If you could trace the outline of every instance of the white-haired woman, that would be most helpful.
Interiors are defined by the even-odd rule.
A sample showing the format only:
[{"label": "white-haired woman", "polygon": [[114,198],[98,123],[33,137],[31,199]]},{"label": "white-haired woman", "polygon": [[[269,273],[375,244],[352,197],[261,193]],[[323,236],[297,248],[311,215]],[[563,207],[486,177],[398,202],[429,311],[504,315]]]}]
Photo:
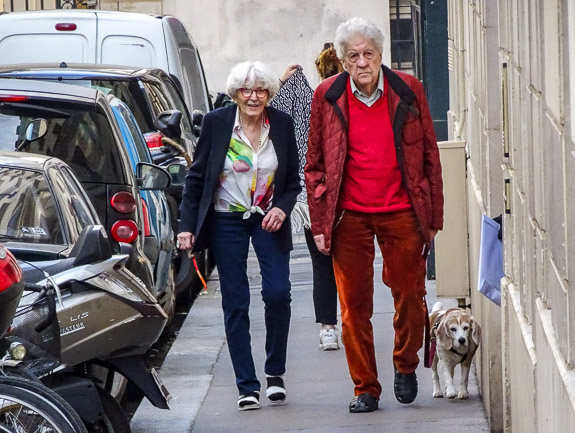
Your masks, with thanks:
[{"label": "white-haired woman", "polygon": [[181,249],[201,250],[208,247],[213,251],[218,268],[227,341],[239,391],[238,410],[259,409],[260,383],[257,377],[251,350],[250,323],[249,315],[250,291],[246,270],[250,239],[258,259],[262,278],[262,296],[265,306],[266,344],[266,397],[271,404],[284,404],[287,395],[283,378],[285,371],[287,342],[291,312],[291,287],[289,279],[289,253],[293,247],[289,217],[301,189],[298,171],[298,155],[293,123],[289,115],[267,106],[279,88],[277,76],[262,62],[244,62],[233,67],[227,79],[227,92],[236,104],[218,109],[205,116],[193,163],[187,176],[180,211],[181,218],[178,239]]}]

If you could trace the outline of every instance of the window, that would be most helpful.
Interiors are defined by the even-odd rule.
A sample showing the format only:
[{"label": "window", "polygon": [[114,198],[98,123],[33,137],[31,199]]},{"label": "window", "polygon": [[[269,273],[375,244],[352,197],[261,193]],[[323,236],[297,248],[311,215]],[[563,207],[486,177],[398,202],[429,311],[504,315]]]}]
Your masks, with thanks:
[{"label": "window", "polygon": [[36,243],[63,244],[64,240],[56,203],[44,176],[42,172],[9,167],[0,167],[0,205],[0,238],[4,237],[13,238],[19,242]]},{"label": "window", "polygon": [[[0,136],[0,149],[15,150],[18,146],[20,151],[35,153],[56,157],[67,163],[74,171],[82,182],[125,183],[118,152],[118,144],[113,133],[110,121],[105,115],[94,111],[93,107],[80,104],[69,104],[63,101],[47,101],[45,106],[39,104],[45,101],[31,100],[29,104],[17,103],[4,103],[0,109],[0,122],[10,124],[10,128]],[[45,134],[34,141],[27,141],[25,137],[26,126],[32,121],[41,118],[46,120],[48,126]]]},{"label": "window", "polygon": [[182,98],[180,94],[170,80],[164,77],[163,83],[165,88],[172,100],[174,107],[182,112],[182,116],[181,125],[184,132],[188,137],[192,137],[193,134],[192,129],[192,123],[187,109],[185,103]]},{"label": "window", "polygon": [[415,70],[415,48],[411,0],[390,0],[389,4],[390,10],[391,57],[392,68],[405,71],[413,74]]}]

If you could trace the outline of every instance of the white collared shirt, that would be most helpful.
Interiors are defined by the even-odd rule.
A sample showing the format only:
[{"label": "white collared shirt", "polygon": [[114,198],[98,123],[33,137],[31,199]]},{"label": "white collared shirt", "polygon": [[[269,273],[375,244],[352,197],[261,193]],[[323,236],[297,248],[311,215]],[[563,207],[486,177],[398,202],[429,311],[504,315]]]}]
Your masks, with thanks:
[{"label": "white collared shirt", "polygon": [[261,144],[256,152],[240,126],[238,108],[233,130],[222,173],[220,175],[220,184],[215,196],[215,211],[220,212],[244,212],[244,218],[248,218],[251,214],[256,212],[262,214],[271,209],[273,197],[275,172],[278,166],[277,156],[272,141],[269,136],[270,126],[266,117],[261,133]]},{"label": "white collared shirt", "polygon": [[376,90],[372,95],[366,95],[358,89],[350,75],[350,81],[352,93],[357,97],[359,101],[360,101],[369,107],[373,105],[377,100],[379,98],[383,95],[384,91],[384,82],[381,69],[379,73],[378,84]]}]

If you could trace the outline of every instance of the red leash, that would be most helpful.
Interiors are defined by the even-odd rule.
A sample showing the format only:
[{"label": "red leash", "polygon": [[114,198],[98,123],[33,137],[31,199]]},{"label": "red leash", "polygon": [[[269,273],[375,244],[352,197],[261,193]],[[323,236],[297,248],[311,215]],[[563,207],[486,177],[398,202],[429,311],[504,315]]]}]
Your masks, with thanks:
[{"label": "red leash", "polygon": [[427,368],[431,368],[435,354],[436,348],[435,341],[431,341],[430,323],[426,298],[424,298],[425,312],[426,320],[425,325],[425,329],[424,334],[425,332],[424,353],[424,366]]}]

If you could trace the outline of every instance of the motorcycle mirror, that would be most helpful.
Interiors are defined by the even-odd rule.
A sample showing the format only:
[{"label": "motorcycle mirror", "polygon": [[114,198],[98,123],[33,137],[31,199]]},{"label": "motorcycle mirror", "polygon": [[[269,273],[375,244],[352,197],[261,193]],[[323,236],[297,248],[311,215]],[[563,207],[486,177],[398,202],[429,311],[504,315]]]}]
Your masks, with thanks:
[{"label": "motorcycle mirror", "polygon": [[108,237],[104,228],[102,225],[91,225],[84,228],[81,233],[70,254],[70,257],[74,257],[73,266],[79,266],[105,260],[112,256],[112,249]]},{"label": "motorcycle mirror", "polygon": [[43,137],[46,133],[48,128],[48,124],[46,120],[42,118],[38,118],[33,120],[26,126],[25,133],[26,140],[30,142],[37,140]]},{"label": "motorcycle mirror", "polygon": [[177,185],[179,186],[184,184],[186,176],[188,172],[188,167],[181,163],[177,162],[169,165],[167,168],[168,171],[171,176],[171,181],[172,185]]},{"label": "motorcycle mirror", "polygon": [[179,139],[181,135],[181,128],[180,124],[182,116],[182,112],[178,110],[166,110],[158,115],[158,116],[154,121],[154,126],[163,134],[170,138],[175,139]]}]

